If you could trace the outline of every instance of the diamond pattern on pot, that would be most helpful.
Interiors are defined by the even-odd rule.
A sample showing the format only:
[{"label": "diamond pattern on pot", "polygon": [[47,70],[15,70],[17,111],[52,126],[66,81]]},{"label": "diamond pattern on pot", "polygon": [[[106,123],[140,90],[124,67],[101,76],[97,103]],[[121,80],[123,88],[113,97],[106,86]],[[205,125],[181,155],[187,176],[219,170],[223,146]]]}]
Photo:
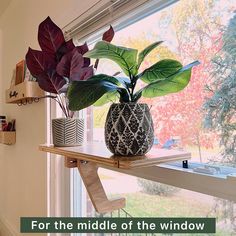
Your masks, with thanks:
[{"label": "diamond pattern on pot", "polygon": [[121,135],[122,135],[124,131],[126,126],[126,122],[124,120],[122,116],[121,115],[116,123],[116,128],[120,136]]},{"label": "diamond pattern on pot", "polygon": [[150,150],[153,144],[154,137],[153,130],[153,123],[149,109],[146,104],[124,103],[118,104],[112,104],[109,110],[106,121],[105,126],[105,138],[106,144],[109,150],[113,153],[117,155],[143,155]]},{"label": "diamond pattern on pot", "polygon": [[140,122],[138,122],[138,121],[134,115],[133,114],[130,118],[128,125],[128,126],[133,133],[135,134],[136,133],[138,128],[140,124]]},{"label": "diamond pattern on pot", "polygon": [[122,114],[122,115],[124,118],[126,122],[128,122],[131,116],[132,112],[130,108],[128,107],[130,106],[123,106],[123,109],[120,110],[122,110],[120,114]]},{"label": "diamond pattern on pot", "polygon": [[112,122],[116,122],[119,117],[120,112],[120,108],[119,107],[115,107],[115,109],[111,111],[112,113],[112,117],[111,115],[112,121]]}]

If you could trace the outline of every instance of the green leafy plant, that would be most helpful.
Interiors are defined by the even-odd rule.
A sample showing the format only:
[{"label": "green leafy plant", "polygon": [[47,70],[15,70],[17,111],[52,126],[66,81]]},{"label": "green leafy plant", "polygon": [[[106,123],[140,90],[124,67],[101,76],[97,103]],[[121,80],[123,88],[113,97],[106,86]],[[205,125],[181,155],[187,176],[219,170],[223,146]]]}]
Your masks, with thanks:
[{"label": "green leafy plant", "polygon": [[[73,81],[68,89],[69,107],[72,110],[80,110],[89,106],[95,103],[101,105],[109,101],[109,97],[118,95],[121,103],[136,103],[142,96],[152,98],[152,97],[163,96],[171,93],[175,93],[180,91],[186,87],[190,80],[192,67],[198,65],[199,61],[195,61],[192,63],[184,66],[178,61],[170,59],[165,59],[157,62],[150,67],[141,72],[139,70],[141,64],[149,53],[155,48],[162,43],[162,41],[156,42],[150,45],[138,54],[138,50],[114,45],[105,41],[99,41],[93,49],[84,54],[84,57],[98,59],[106,58],[111,60],[120,66],[126,77],[108,76],[110,75],[102,74],[95,75],[84,81]],[[136,85],[139,80],[143,81],[145,85],[136,92]]]}]

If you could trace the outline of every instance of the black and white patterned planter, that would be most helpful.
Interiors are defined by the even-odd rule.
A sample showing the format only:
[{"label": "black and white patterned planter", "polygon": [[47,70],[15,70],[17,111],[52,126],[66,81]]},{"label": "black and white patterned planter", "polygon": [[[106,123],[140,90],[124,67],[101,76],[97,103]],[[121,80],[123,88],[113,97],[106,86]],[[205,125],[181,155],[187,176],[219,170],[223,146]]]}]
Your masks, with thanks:
[{"label": "black and white patterned planter", "polygon": [[151,148],[153,144],[154,138],[154,132],[153,123],[149,108],[147,104],[131,103],[119,103],[117,104],[112,104],[110,108],[106,119],[105,128],[105,140],[107,148],[115,155],[130,156],[143,155],[148,152]]},{"label": "black and white patterned planter", "polygon": [[62,147],[71,146],[77,146],[82,145],[84,138],[84,120],[79,118],[60,118],[58,119],[53,119],[52,122],[52,126],[53,144],[56,146]]}]

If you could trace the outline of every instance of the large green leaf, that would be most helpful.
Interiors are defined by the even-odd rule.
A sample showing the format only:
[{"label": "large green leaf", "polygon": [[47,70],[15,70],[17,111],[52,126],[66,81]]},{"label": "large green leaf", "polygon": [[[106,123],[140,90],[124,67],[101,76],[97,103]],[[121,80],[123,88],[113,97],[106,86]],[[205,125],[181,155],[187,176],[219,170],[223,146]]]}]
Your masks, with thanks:
[{"label": "large green leaf", "polygon": [[154,49],[164,41],[159,41],[157,42],[156,42],[152,44],[147,47],[142,51],[139,53],[138,58],[138,68],[139,68],[145,57]]},{"label": "large green leaf", "polygon": [[166,95],[170,93],[175,93],[180,91],[185,88],[188,84],[190,80],[192,67],[197,65],[200,63],[196,61],[184,67],[175,74],[164,80],[160,80],[151,83],[144,88],[142,90],[142,95],[145,97],[149,97],[149,98]]},{"label": "large green leaf", "polygon": [[[117,85],[121,85],[121,84],[126,88],[127,86],[130,82],[128,78],[121,77],[117,77],[109,76],[105,74],[97,74],[99,75],[95,75],[89,78],[88,80],[99,81],[107,81]],[[124,93],[125,95],[126,93],[124,90],[120,95],[118,91],[110,91],[106,93],[93,104],[95,106],[101,106],[109,102],[115,102],[119,96],[120,96]]]},{"label": "large green leaf", "polygon": [[115,84],[107,81],[101,80],[100,81],[94,80],[88,80],[86,81],[73,81],[69,87],[68,90],[67,94],[69,101],[69,109],[72,111],[77,111],[85,108],[93,104],[99,99],[106,93],[109,92],[119,90],[119,87]]},{"label": "large green leaf", "polygon": [[137,73],[137,64],[136,59],[137,61],[137,55],[138,51],[136,49],[132,49],[123,47],[117,46],[114,45],[104,41],[99,41],[101,42],[96,43],[95,47],[91,50],[83,55],[85,57],[98,59],[105,58],[110,59],[118,64],[127,76],[134,75],[138,74]]},{"label": "large green leaf", "polygon": [[119,97],[119,93],[116,91],[111,91],[106,93],[92,105],[97,106],[102,106],[107,103],[110,102],[115,102],[117,101]]},{"label": "large green leaf", "polygon": [[105,74],[97,74],[99,75],[95,75],[89,78],[88,80],[101,81],[101,80],[106,81],[112,82],[113,83],[117,85],[123,84],[122,85],[125,87],[127,87],[128,84],[130,84],[130,82],[128,78],[122,77],[117,77],[109,76]]},{"label": "large green leaf", "polygon": [[153,82],[162,80],[167,78],[174,74],[182,68],[182,64],[178,61],[170,59],[165,59],[156,63],[150,67],[145,70],[144,71],[140,76],[143,81],[147,83],[151,83]]},{"label": "large green leaf", "polygon": [[95,75],[89,78],[87,81],[106,81],[110,82],[114,84],[117,84],[118,86],[119,82],[115,77],[104,74],[97,74],[99,75]]}]

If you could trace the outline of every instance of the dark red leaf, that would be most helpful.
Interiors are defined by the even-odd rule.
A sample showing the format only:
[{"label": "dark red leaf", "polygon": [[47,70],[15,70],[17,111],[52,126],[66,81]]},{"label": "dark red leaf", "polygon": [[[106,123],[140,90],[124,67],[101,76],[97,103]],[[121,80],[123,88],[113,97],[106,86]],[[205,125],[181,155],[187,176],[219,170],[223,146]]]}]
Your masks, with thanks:
[{"label": "dark red leaf", "polygon": [[38,33],[38,38],[39,44],[42,50],[48,53],[52,53],[53,54],[57,52],[58,50],[65,42],[64,36],[62,30],[49,18],[51,17],[47,17],[39,26]]},{"label": "dark red leaf", "polygon": [[84,67],[88,67],[90,64],[90,59],[85,57],[83,57],[84,61]]},{"label": "dark red leaf", "polygon": [[102,40],[109,42],[111,42],[113,38],[115,33],[113,28],[114,27],[110,26],[109,30],[106,31],[103,35]]},{"label": "dark red leaf", "polygon": [[66,84],[66,80],[61,76],[56,73],[56,71],[49,71],[46,73],[42,74],[38,77],[37,78],[38,83],[41,89],[42,89],[47,92],[58,94],[60,89]]},{"label": "dark red leaf", "polygon": [[63,56],[67,53],[71,51],[75,48],[75,46],[72,40],[72,39],[64,43],[63,44],[58,50],[56,53],[56,55],[59,62]]},{"label": "dark red leaf", "polygon": [[55,57],[51,54],[50,54],[40,51],[29,48],[27,53],[26,56],[26,63],[29,70],[32,75],[37,78],[40,75],[48,71],[48,70],[52,70],[56,68],[56,64]]},{"label": "dark red leaf", "polygon": [[77,48],[79,53],[83,55],[87,52],[89,51],[89,49],[87,43],[85,42],[84,44],[76,47]]},{"label": "dark red leaf", "polygon": [[76,47],[70,52],[63,56],[61,60],[57,66],[57,73],[62,76],[69,78],[71,80],[73,80],[73,78],[77,77],[84,64],[84,59],[82,55],[79,52],[78,48]]},{"label": "dark red leaf", "polygon": [[[86,41],[83,45],[79,46],[77,46],[79,53],[83,55],[88,51],[89,51],[89,49],[87,44]],[[84,57],[84,67],[88,67],[90,64],[90,58],[88,58]]]},{"label": "dark red leaf", "polygon": [[71,62],[73,55],[72,51],[68,53],[63,56],[61,60],[57,65],[56,70],[58,74],[64,77],[65,77],[69,78],[70,76]]},{"label": "dark red leaf", "polygon": [[73,82],[74,81],[84,80],[83,81],[87,80],[94,75],[94,73],[93,66],[88,66],[90,67],[86,67],[82,68],[77,76],[72,78]]},{"label": "dark red leaf", "polygon": [[74,49],[75,47],[75,46],[72,39],[70,39],[70,40],[66,42],[66,47],[68,51],[66,52],[68,52]]}]

